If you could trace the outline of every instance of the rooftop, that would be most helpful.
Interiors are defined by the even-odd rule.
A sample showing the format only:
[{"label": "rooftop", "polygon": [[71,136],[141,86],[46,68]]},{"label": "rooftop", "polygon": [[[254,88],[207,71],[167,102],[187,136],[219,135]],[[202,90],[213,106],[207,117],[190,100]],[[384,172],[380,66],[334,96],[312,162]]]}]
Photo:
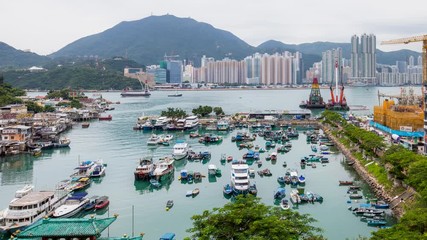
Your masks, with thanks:
[{"label": "rooftop", "polygon": [[25,206],[39,203],[55,194],[55,192],[51,191],[40,191],[38,192],[31,192],[21,198],[20,198],[8,205],[13,206]]},{"label": "rooftop", "polygon": [[[44,219],[37,222],[23,231],[18,234],[17,239],[29,239],[45,237],[77,237],[94,236],[98,236],[111,224],[116,220],[116,217],[109,218],[101,219],[92,218],[88,219],[84,218]],[[127,238],[130,239],[139,239],[137,238]],[[122,238],[116,238],[119,239],[124,239]]]}]

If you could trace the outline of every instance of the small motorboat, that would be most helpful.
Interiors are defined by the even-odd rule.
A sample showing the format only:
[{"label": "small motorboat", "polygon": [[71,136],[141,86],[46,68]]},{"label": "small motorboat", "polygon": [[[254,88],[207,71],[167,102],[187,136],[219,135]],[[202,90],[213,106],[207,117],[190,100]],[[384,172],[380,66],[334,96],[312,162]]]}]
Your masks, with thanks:
[{"label": "small motorboat", "polygon": [[89,211],[94,209],[96,204],[96,200],[100,197],[98,196],[93,196],[89,198],[89,201],[83,208],[84,211]]},{"label": "small motorboat", "polygon": [[304,185],[306,180],[306,178],[302,175],[301,174],[298,178],[299,183],[300,185]]},{"label": "small motorboat", "polygon": [[106,116],[99,116],[98,118],[99,120],[108,121],[112,120],[112,116],[110,115]]},{"label": "small motorboat", "polygon": [[224,194],[229,195],[233,192],[233,190],[230,184],[226,184],[226,186],[225,184],[223,190]]},{"label": "small motorboat", "polygon": [[352,181],[339,181],[339,184],[340,186],[353,185],[354,182]]},{"label": "small motorboat", "polygon": [[167,211],[172,208],[174,204],[173,200],[168,200],[166,204],[166,209]]},{"label": "small motorboat", "polygon": [[285,162],[281,165],[286,168],[287,167],[287,163]]},{"label": "small motorboat", "polygon": [[96,201],[95,207],[93,208],[98,209],[102,209],[108,206],[109,204],[109,200],[107,196],[101,196],[103,197],[99,197]]},{"label": "small motorboat", "polygon": [[283,210],[287,210],[290,209],[290,205],[289,200],[283,198],[280,203],[280,205]]},{"label": "small motorboat", "polygon": [[192,190],[192,196],[197,196],[199,194],[200,190],[199,188],[194,188],[196,189]]},{"label": "small motorboat", "polygon": [[232,161],[233,159],[234,158],[230,155],[231,156],[228,156],[226,160],[228,161]]},{"label": "small motorboat", "polygon": [[90,125],[90,123],[88,122],[83,122],[82,124],[82,128],[88,128]]}]

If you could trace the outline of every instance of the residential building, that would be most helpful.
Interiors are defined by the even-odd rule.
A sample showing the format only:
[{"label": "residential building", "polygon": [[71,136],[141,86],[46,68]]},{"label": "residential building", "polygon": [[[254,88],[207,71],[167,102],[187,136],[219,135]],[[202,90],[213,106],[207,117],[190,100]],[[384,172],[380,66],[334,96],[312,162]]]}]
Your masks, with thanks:
[{"label": "residential building", "polygon": [[351,59],[352,75],[350,79],[351,83],[355,84],[359,82],[372,85],[376,84],[376,36],[372,34],[368,35],[364,33],[360,38],[356,35],[352,36],[351,41]]},{"label": "residential building", "polygon": [[16,125],[14,126],[10,126],[4,127],[1,131],[1,139],[2,141],[15,142],[23,142],[28,141],[32,134],[31,129],[31,127],[27,126],[20,125]]}]

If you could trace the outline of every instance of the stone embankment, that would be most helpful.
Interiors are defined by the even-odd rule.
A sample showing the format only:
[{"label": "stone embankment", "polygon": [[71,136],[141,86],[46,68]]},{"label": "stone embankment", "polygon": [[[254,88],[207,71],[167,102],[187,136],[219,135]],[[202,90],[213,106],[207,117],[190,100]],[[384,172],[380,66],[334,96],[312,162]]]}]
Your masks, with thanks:
[{"label": "stone embankment", "polygon": [[392,197],[388,191],[378,182],[376,178],[371,175],[366,169],[353,155],[350,149],[346,147],[333,135],[328,127],[320,123],[319,123],[321,128],[325,134],[329,135],[328,136],[345,156],[347,158],[347,162],[351,162],[353,167],[363,180],[367,182],[370,187],[377,197],[389,203],[393,212],[393,215],[399,218],[403,215],[404,211],[402,202],[408,199],[412,198],[415,192],[412,188],[409,188],[401,194],[397,196]]}]

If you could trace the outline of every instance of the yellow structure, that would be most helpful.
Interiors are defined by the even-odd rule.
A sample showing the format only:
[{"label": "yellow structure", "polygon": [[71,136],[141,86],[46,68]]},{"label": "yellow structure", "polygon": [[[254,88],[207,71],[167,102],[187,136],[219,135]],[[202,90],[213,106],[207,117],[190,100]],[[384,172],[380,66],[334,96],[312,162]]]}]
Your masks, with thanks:
[{"label": "yellow structure", "polygon": [[418,131],[423,128],[424,124],[424,115],[423,111],[419,106],[411,105],[396,105],[393,100],[385,99],[381,106],[374,106],[374,121],[390,128],[394,130],[411,131]]}]

